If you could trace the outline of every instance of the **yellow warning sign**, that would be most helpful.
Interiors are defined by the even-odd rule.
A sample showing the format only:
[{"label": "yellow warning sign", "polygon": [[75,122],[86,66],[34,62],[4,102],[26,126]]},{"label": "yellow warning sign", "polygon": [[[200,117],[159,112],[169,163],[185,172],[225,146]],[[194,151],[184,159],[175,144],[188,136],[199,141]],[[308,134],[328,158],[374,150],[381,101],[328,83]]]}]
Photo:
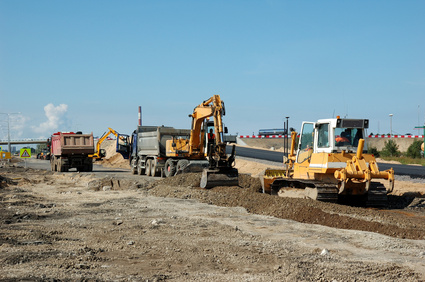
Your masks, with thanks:
[{"label": "yellow warning sign", "polygon": [[23,149],[21,149],[20,152],[20,158],[31,158],[31,149],[27,148]]}]

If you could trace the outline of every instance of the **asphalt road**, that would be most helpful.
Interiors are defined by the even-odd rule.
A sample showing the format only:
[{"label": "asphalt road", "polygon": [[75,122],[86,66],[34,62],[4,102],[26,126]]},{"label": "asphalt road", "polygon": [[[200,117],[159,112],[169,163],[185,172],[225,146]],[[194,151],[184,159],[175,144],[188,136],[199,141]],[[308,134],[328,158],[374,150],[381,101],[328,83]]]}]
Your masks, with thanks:
[{"label": "asphalt road", "polygon": [[[284,154],[283,152],[272,151],[268,150],[257,149],[238,146],[236,148],[236,155],[238,156],[250,158],[257,159],[265,160],[280,163],[282,163]],[[407,175],[414,178],[425,178],[425,166],[407,165],[396,164],[382,163],[378,163],[379,169],[384,170],[390,169],[392,167],[394,170],[396,175]],[[229,145],[228,149],[232,147]]]}]

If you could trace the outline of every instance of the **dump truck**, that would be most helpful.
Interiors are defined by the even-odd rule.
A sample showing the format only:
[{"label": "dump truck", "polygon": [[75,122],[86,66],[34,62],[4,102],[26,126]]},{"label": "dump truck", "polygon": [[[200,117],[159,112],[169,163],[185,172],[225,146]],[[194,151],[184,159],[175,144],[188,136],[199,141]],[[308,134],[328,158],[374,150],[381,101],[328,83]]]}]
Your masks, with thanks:
[{"label": "dump truck", "polygon": [[[187,150],[185,150],[190,136],[190,130],[186,129],[177,129],[172,127],[160,126],[138,126],[136,130],[132,133],[129,144],[128,157],[133,174],[152,176],[166,176],[164,177],[174,176],[178,171],[182,172],[189,164],[189,160],[187,157]],[[205,158],[191,158],[191,165],[195,167],[195,162],[197,167],[207,167],[208,163]],[[121,151],[125,151],[122,147]],[[202,172],[202,168],[198,169]]]},{"label": "dump truck", "polygon": [[[350,119],[337,117],[332,119],[322,119],[315,122],[303,122],[296,152],[295,151],[297,134],[294,130],[291,135],[291,147],[289,155],[284,158],[284,164],[282,169],[266,169],[260,177],[264,193],[277,194],[284,197],[303,197],[328,202],[338,202],[357,205],[365,205],[373,207],[385,207],[387,203],[387,193],[393,192],[394,184],[394,169],[380,171],[375,158],[372,154],[367,154],[367,149],[364,138],[369,123],[369,119]],[[385,180],[387,186],[376,180]]]},{"label": "dump truck", "polygon": [[93,171],[93,165],[92,158],[88,155],[94,154],[94,147],[93,134],[82,134],[82,132],[57,132],[52,135],[49,141],[50,143],[50,156],[51,170],[54,171],[65,172],[72,168],[76,168],[79,171]]}]

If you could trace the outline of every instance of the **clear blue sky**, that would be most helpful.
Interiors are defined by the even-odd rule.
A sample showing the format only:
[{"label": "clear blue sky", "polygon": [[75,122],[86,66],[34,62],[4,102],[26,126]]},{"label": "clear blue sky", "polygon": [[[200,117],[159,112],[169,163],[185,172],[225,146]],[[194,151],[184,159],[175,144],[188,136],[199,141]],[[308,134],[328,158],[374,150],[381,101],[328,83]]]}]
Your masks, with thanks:
[{"label": "clear blue sky", "polygon": [[[389,133],[391,113],[393,133],[419,133],[413,128],[425,122],[425,1],[276,1],[176,1],[24,1],[0,0],[0,113],[22,113],[11,116],[12,138],[45,137],[56,131],[81,131],[101,135],[109,126],[121,133],[131,133],[137,125],[137,112],[139,104],[143,109],[143,124],[148,125],[165,125],[189,129],[191,121],[188,116],[195,106],[215,94],[220,94],[226,105],[227,113],[224,120],[231,133],[248,134],[257,133],[260,128],[283,128],[284,116],[289,116],[290,126],[299,130],[302,121],[339,116],[371,119],[369,133]],[[7,130],[6,115],[0,115],[0,138],[5,138]]]}]

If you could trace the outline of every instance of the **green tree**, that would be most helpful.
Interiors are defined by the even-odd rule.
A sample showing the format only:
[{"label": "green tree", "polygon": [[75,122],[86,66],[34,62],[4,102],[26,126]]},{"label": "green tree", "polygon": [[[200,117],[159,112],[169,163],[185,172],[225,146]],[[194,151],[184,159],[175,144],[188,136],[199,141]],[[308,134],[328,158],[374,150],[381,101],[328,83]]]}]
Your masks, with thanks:
[{"label": "green tree", "polygon": [[409,146],[409,147],[406,153],[406,156],[412,158],[421,158],[421,147],[422,141],[416,140]]},{"label": "green tree", "polygon": [[42,152],[43,149],[47,149],[47,145],[45,144],[38,144],[36,149],[35,152],[36,154],[40,154],[38,153]]},{"label": "green tree", "polygon": [[398,145],[395,141],[390,139],[391,140],[385,141],[385,142],[383,150],[381,151],[381,155],[384,157],[399,157],[401,154],[399,150],[399,146]]}]

